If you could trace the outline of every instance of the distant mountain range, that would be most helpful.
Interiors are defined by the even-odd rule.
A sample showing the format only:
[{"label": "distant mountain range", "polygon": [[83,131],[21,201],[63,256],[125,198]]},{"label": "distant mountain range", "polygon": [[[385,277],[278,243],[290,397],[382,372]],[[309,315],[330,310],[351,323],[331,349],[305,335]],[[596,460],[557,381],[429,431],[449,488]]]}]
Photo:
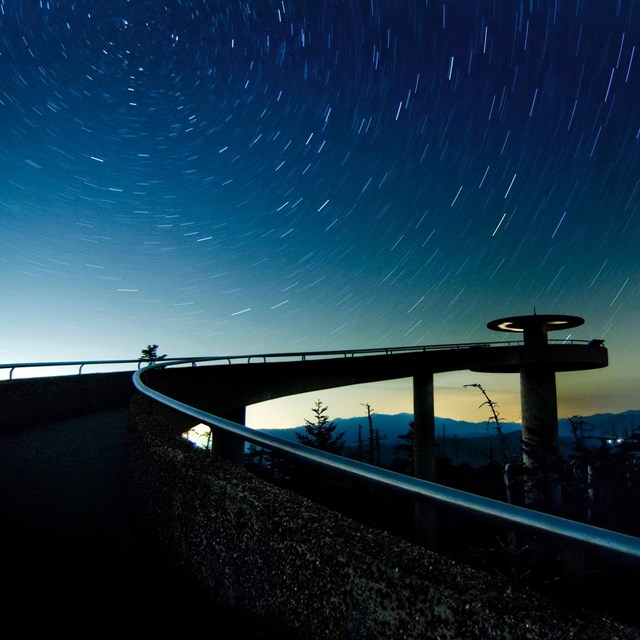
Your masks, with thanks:
[{"label": "distant mountain range", "polygon": [[[450,457],[455,464],[465,463],[477,465],[487,461],[490,456],[498,456],[501,448],[494,422],[471,422],[435,417],[436,437],[440,455]],[[604,413],[580,418],[584,436],[596,446],[605,438],[623,438],[640,426],[640,410],[631,410],[620,413]],[[372,414],[373,427],[379,432],[383,460],[389,461],[394,456],[394,447],[404,442],[399,436],[407,434],[414,414],[401,413],[397,414]],[[369,424],[366,416],[348,418],[336,418],[331,421],[336,424],[336,435],[344,431],[346,444],[353,450],[357,449],[359,430],[366,447],[369,435]],[[574,441],[571,420],[561,418],[558,423],[561,450],[565,454],[571,451]],[[501,422],[501,428],[507,439],[509,449],[514,450],[520,446],[521,423]],[[259,429],[265,432],[297,443],[296,433],[305,434],[305,426],[280,429]]]}]

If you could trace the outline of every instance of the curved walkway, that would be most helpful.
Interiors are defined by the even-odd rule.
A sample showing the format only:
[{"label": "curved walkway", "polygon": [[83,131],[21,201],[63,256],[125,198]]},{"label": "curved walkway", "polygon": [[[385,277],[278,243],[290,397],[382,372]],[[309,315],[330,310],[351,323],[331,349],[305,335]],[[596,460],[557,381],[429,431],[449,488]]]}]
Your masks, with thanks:
[{"label": "curved walkway", "polygon": [[[4,626],[18,625],[22,635],[32,631],[63,631],[73,637],[100,631],[168,631],[173,628],[188,631],[219,628],[216,638],[238,637],[261,638],[259,633],[230,618],[229,614],[203,609],[179,579],[150,559],[136,544],[130,532],[125,512],[123,471],[128,408],[119,408],[70,419],[61,420],[2,437],[0,441],[0,562],[4,587]],[[234,633],[226,632],[219,627],[233,627]]]}]

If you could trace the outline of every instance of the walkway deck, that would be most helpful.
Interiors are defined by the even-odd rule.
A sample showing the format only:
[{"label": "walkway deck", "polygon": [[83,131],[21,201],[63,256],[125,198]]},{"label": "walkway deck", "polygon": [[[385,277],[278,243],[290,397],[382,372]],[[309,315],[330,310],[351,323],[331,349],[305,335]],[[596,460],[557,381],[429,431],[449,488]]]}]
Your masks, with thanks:
[{"label": "walkway deck", "polygon": [[[91,633],[93,626],[101,630],[181,631],[214,630],[221,625],[220,612],[205,610],[176,578],[149,560],[131,536],[124,509],[123,467],[127,409],[123,408],[55,422],[3,437],[0,442],[0,564],[5,594],[3,598],[4,627],[17,622],[22,636],[31,631]],[[260,638],[259,633],[224,615],[225,627],[232,626],[234,632],[213,633],[216,638],[239,637]]]}]

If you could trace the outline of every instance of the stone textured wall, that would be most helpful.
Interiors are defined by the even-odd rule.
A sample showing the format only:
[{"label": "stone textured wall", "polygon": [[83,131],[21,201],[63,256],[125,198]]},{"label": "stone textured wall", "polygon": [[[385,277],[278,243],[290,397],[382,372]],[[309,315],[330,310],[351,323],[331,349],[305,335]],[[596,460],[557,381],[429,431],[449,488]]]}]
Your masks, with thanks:
[{"label": "stone textured wall", "polygon": [[57,376],[0,381],[0,433],[10,432],[45,422],[126,405],[134,392],[132,380],[133,372],[87,373],[65,376]]},{"label": "stone textured wall", "polygon": [[202,595],[203,602],[259,621],[266,637],[344,640],[435,639],[629,639],[638,637],[638,631],[588,614],[565,610],[534,593],[512,591],[505,583],[382,532],[368,528],[293,493],[275,487],[175,436],[175,429],[153,401],[136,394],[132,402],[129,435],[128,506],[132,527],[142,546],[183,577]]}]

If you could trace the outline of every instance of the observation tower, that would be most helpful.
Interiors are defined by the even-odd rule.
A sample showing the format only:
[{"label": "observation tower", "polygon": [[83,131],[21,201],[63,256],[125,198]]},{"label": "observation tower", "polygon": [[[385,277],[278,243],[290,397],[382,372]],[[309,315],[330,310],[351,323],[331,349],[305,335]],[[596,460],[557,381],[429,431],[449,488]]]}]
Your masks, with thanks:
[{"label": "observation tower", "polygon": [[522,422],[523,464],[535,473],[528,474],[536,480],[536,487],[528,486],[525,499],[531,503],[542,503],[552,507],[556,502],[556,482],[553,478],[556,462],[559,456],[556,381],[555,374],[559,371],[573,371],[599,368],[608,366],[608,356],[603,340],[593,340],[588,343],[566,339],[550,344],[548,340],[548,332],[569,329],[585,324],[582,317],[567,315],[537,315],[534,310],[534,315],[506,317],[489,322],[486,326],[492,330],[522,334],[523,346],[515,351],[511,362],[475,369],[487,372],[520,372]]}]

